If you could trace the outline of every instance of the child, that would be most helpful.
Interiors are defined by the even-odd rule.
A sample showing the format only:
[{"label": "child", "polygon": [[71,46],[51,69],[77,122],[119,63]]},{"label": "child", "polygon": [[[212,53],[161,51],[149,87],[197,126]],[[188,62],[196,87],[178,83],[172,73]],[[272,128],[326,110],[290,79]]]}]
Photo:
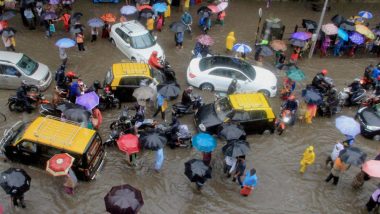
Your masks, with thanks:
[{"label": "child", "polygon": [[81,51],[85,51],[84,46],[84,37],[83,33],[77,33],[76,36],[76,41],[78,46],[78,50]]},{"label": "child", "polygon": [[243,187],[240,192],[241,195],[246,196],[250,195],[252,191],[257,185],[258,179],[256,173],[256,171],[253,167],[251,170],[247,171],[247,172],[244,179],[243,183]]},{"label": "child", "polygon": [[64,189],[67,194],[72,195],[74,194],[74,189],[77,185],[78,181],[76,176],[72,169],[71,168],[66,176],[66,180],[64,184]]},{"label": "child", "polygon": [[314,163],[315,159],[315,154],[313,150],[315,148],[312,146],[310,146],[304,151],[303,156],[300,162],[300,173],[304,173],[308,165],[310,165]]},{"label": "child", "polygon": [[91,28],[91,34],[92,38],[91,36],[91,42],[95,42],[97,39],[98,34],[98,30],[95,26],[94,28]]}]

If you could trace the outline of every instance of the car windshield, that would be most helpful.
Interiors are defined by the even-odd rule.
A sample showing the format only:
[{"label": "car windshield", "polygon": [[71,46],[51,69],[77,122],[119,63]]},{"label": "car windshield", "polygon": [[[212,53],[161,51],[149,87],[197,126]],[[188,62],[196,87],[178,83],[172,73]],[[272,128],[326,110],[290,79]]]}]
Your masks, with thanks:
[{"label": "car windshield", "polygon": [[229,98],[222,98],[214,103],[214,108],[218,118],[222,121],[224,121],[227,115],[229,115],[233,110],[228,99]]},{"label": "car windshield", "polygon": [[25,74],[29,76],[33,74],[37,69],[38,67],[38,63],[33,60],[27,56],[25,55],[23,55],[21,59],[17,64],[18,67],[22,69]]},{"label": "car windshield", "polygon": [[201,71],[203,71],[216,67],[228,67],[233,68],[242,72],[252,80],[256,79],[255,78],[256,72],[252,65],[243,60],[236,58],[220,56],[215,56],[217,57],[210,57],[202,58],[200,61],[199,66]]},{"label": "car windshield", "polygon": [[23,134],[25,131],[26,124],[21,121],[18,122],[5,132],[5,134],[1,140],[1,144],[0,146],[3,146],[10,143],[19,141],[23,135]]},{"label": "car windshield", "polygon": [[150,33],[146,33],[146,34],[138,36],[131,37],[132,42],[131,46],[136,49],[142,49],[152,47],[156,43],[154,38],[153,37]]}]

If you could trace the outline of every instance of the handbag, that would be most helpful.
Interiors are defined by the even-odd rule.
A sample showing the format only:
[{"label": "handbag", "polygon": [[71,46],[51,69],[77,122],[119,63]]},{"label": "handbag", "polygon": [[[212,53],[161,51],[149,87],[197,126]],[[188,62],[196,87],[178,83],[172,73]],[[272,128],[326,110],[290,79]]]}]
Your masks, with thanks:
[{"label": "handbag", "polygon": [[241,195],[246,196],[250,195],[253,189],[253,187],[245,186],[241,189],[240,193]]},{"label": "handbag", "polygon": [[56,32],[55,25],[54,24],[50,24],[49,27],[49,31],[52,32]]}]

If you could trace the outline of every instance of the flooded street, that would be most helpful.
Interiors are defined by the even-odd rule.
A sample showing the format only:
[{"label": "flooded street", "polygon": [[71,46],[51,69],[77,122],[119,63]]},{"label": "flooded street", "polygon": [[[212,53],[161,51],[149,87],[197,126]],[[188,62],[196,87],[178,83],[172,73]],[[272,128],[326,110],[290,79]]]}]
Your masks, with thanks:
[{"label": "flooded street", "polygon": [[[139,158],[141,167],[134,169],[127,168],[124,154],[116,148],[107,148],[106,164],[93,182],[80,182],[74,196],[67,195],[63,190],[63,179],[49,175],[45,170],[9,162],[0,162],[0,172],[10,167],[21,167],[32,177],[31,188],[25,195],[27,209],[16,211],[11,205],[10,197],[0,190],[0,202],[8,213],[105,213],[104,197],[112,186],[128,183],[141,190],[145,203],[141,210],[141,214],[210,213],[307,213],[340,213],[366,213],[363,208],[369,197],[375,189],[379,179],[372,179],[364,185],[362,189],[355,191],[350,186],[352,179],[360,169],[354,166],[341,176],[341,180],[337,187],[323,181],[330,172],[324,164],[336,141],[344,138],[335,127],[334,118],[316,118],[311,125],[299,122],[293,127],[287,129],[283,135],[250,135],[248,139],[252,152],[247,157],[247,169],[254,167],[259,178],[258,186],[249,197],[239,196],[240,187],[222,174],[222,155],[221,148],[225,143],[218,140],[218,147],[213,154],[212,168],[212,179],[208,180],[200,193],[184,174],[184,162],[193,158],[201,158],[201,153],[189,148],[165,149],[165,160],[161,173],[156,173],[153,169],[155,153],[151,151],[143,151]],[[209,33],[216,41],[212,49],[215,53],[224,54],[226,37],[229,31],[234,31],[237,41],[253,45],[258,20],[257,13],[259,7],[263,7],[263,18],[274,17],[280,18],[286,26],[284,39],[289,38],[296,24],[301,25],[303,17],[318,21],[320,13],[314,12],[303,3],[275,3],[269,10],[264,8],[266,3],[247,0],[233,0],[228,8],[224,26],[214,26]],[[85,51],[80,53],[76,47],[68,50],[68,70],[76,71],[88,86],[95,80],[103,80],[106,72],[112,65],[125,59],[124,55],[108,41],[99,38],[97,42],[90,43],[90,28],[86,29]],[[300,89],[310,82],[314,74],[326,67],[339,90],[354,79],[362,75],[366,66],[371,63],[378,63],[380,59],[363,57],[353,58],[320,58],[316,56],[310,60],[304,59],[299,62],[299,66],[307,75],[307,79],[297,86],[297,96],[300,97]],[[33,32],[22,26],[19,15],[9,22],[17,29],[16,39],[17,43],[16,50],[24,53],[36,60],[48,65],[53,74],[60,63],[58,49],[54,44],[57,39],[70,36],[62,31],[62,22],[55,26],[58,31],[50,40],[44,37],[45,33],[42,27]],[[175,49],[174,34],[167,28],[171,22],[179,20],[181,13],[176,8],[172,8],[172,16],[166,20],[166,25],[161,33],[156,33],[159,44],[163,47],[167,59],[171,64],[183,89],[187,86],[185,73],[199,30],[197,26],[196,6],[190,9],[194,19],[192,38],[186,33],[183,49]],[[380,20],[380,4],[339,3],[331,5],[331,10],[327,13],[324,23],[337,13],[347,17],[361,10],[372,11],[376,21],[370,22],[372,26]],[[110,12],[118,15],[121,4],[93,4],[88,0],[77,0],[73,10],[83,12],[82,23],[86,23],[88,19]],[[18,120],[30,121],[38,115],[37,111],[31,114],[9,112],[6,102],[9,96],[15,94],[15,91],[0,90],[0,111],[7,116],[7,122],[0,122],[0,134]],[[316,156],[316,163],[308,168],[304,176],[298,173],[300,158],[307,145],[313,145]],[[368,154],[368,159],[374,158],[378,153],[380,146],[378,142],[358,136],[355,144]],[[100,131],[104,141],[109,135],[109,124],[119,116],[119,110],[108,110],[103,113],[104,122]],[[278,89],[285,72],[273,69],[273,58],[269,57],[264,66],[275,72],[279,79]],[[277,97],[269,99],[275,113],[279,112],[280,99]],[[193,116],[188,115],[179,119],[190,126],[194,134]],[[357,108],[345,108],[341,114],[354,117]],[[214,99],[213,94],[196,91],[209,103]],[[51,99],[54,82],[44,94]],[[253,54],[248,58],[253,64]]]}]

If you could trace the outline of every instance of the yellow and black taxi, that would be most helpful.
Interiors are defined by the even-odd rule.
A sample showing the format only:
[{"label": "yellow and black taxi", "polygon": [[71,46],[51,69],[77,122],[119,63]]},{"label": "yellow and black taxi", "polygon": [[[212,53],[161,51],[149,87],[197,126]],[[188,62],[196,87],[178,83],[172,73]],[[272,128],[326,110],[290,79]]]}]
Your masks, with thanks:
[{"label": "yellow and black taxi", "polygon": [[98,170],[102,167],[106,155],[100,135],[94,130],[81,127],[76,123],[67,121],[63,122],[58,118],[48,116],[46,117],[39,117],[28,124],[21,121],[18,122],[4,132],[4,136],[0,142],[0,154],[7,159],[29,165],[33,165],[38,167],[45,168],[48,160],[56,154],[64,153],[68,153],[75,158],[72,168],[79,179],[88,181],[94,179]]},{"label": "yellow and black taxi", "polygon": [[242,94],[232,94],[218,100],[213,103],[201,106],[195,115],[195,122],[197,127],[200,131],[207,132],[214,134],[217,134],[218,128],[223,122],[228,121],[239,123],[242,125],[247,133],[263,133],[268,130],[272,133],[274,132],[275,115],[266,97],[261,93],[246,93]]},{"label": "yellow and black taxi", "polygon": [[123,101],[133,101],[135,100],[132,95],[134,90],[139,87],[143,84],[148,85],[154,81],[158,83],[164,82],[164,76],[158,71],[153,70],[149,65],[145,63],[126,62],[122,62],[113,64],[112,67],[106,74],[104,85],[109,87],[116,97]]}]

